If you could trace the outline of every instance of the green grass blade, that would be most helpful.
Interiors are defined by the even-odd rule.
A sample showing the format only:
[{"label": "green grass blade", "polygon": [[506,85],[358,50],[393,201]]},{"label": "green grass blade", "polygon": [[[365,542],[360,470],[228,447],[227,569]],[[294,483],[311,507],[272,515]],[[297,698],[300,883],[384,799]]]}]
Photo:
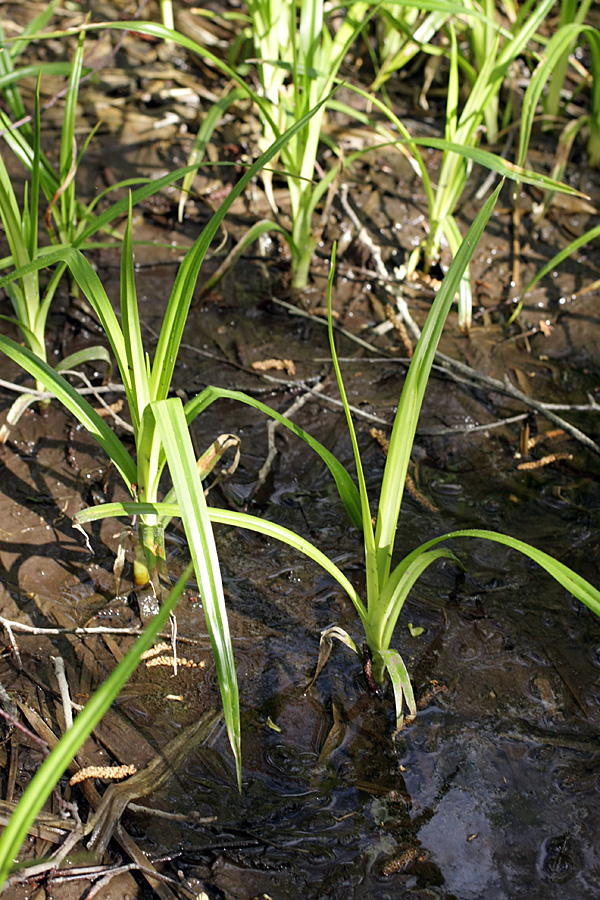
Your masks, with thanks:
[{"label": "green grass blade", "polygon": [[386,650],[389,646],[401,611],[405,601],[413,586],[427,568],[434,562],[442,558],[452,559],[458,562],[454,553],[445,547],[414,554],[401,562],[391,574],[376,603],[369,607],[369,633],[368,638],[372,636],[374,640],[373,645],[369,640],[369,646],[381,650]]},{"label": "green grass blade", "polygon": [[520,166],[524,165],[538,103],[544,89],[562,55],[575,39],[582,35],[586,37],[590,46],[592,66],[594,71],[593,96],[594,109],[593,114],[597,117],[600,98],[600,88],[598,81],[600,62],[600,34],[598,30],[589,26],[573,23],[562,26],[553,36],[546,46],[543,57],[532,76],[523,100],[522,114],[517,161]]},{"label": "green grass blade", "polygon": [[[62,213],[59,222],[59,228],[62,224],[61,240],[66,240],[75,233],[77,226],[77,207],[75,189],[75,180],[72,176],[72,169],[77,165],[75,137],[79,86],[83,64],[84,46],[85,36],[80,34],[72,65],[63,113],[63,121],[60,146],[59,179],[62,191],[59,202]],[[52,210],[56,213],[57,205]]]},{"label": "green grass blade", "polygon": [[122,330],[128,370],[131,378],[131,392],[133,403],[129,404],[135,436],[139,433],[143,413],[150,400],[148,380],[149,380],[140,325],[134,271],[134,255],[132,243],[132,206],[130,193],[128,219],[124,237],[121,259],[121,273],[120,282]]},{"label": "green grass blade", "polygon": [[262,412],[274,419],[308,444],[320,457],[329,469],[335,481],[341,499],[354,524],[358,529],[362,529],[362,516],[360,495],[349,473],[327,449],[299,426],[265,404],[258,400],[242,392],[209,386],[196,397],[189,401],[185,408],[186,419],[189,424],[205,409],[218,398],[236,400]]},{"label": "green grass blade", "polygon": [[0,334],[0,350],[30,374],[59,400],[83,425],[89,433],[93,435],[120,472],[129,490],[136,480],[136,465],[112,430],[90,405],[68,382],[46,363],[28,349]]},{"label": "green grass blade", "polygon": [[0,289],[26,274],[48,267],[58,262],[62,262],[68,265],[73,277],[92,306],[110,343],[118,363],[123,383],[129,400],[131,396],[131,379],[127,365],[127,359],[122,331],[105,290],[97,274],[80,251],[67,247],[61,247],[42,254],[36,259],[0,279]]},{"label": "green grass blade", "polygon": [[379,589],[383,589],[388,576],[408,465],[420,412],[431,369],[443,327],[464,271],[473,254],[495,206],[502,184],[499,185],[482,208],[468,232],[445,277],[432,306],[413,356],[402,392],[393,427],[381,490],[376,530],[377,564],[379,576]]},{"label": "green grass blade", "polygon": [[62,358],[55,366],[55,371],[60,373],[66,370],[73,369],[82,364],[101,361],[106,363],[109,375],[112,369],[112,362],[110,354],[107,348],[101,345],[96,345],[87,347]]},{"label": "green grass blade", "polygon": [[[127,214],[129,206],[129,196],[117,201],[105,211],[91,220],[90,224],[80,231],[73,240],[72,246],[79,248],[92,236],[102,229],[108,226],[118,218]],[[147,179],[141,179],[145,184],[132,193],[132,203],[134,207],[149,197],[153,196],[165,187],[169,187],[187,174],[195,170],[195,166],[185,166],[155,180]],[[111,187],[110,191],[134,183],[134,180],[127,180]],[[84,219],[86,214],[84,210]]]},{"label": "green grass blade", "polygon": [[141,654],[152,647],[158,633],[162,630],[185,588],[191,570],[189,566],[155,617],[133,646],[77,716],[72,727],[67,731],[36,773],[16,807],[0,839],[0,886],[4,883],[12,868],[15,859],[27,835],[28,829],[34,822],[53,789],[80,748],[107,711],[137,667]]},{"label": "green grass blade", "polygon": [[163,444],[185,531],[203,604],[218,677],[227,729],[236,764],[238,783],[241,789],[241,742],[238,687],[218,557],[211,524],[182,403],[179,398],[152,402],[151,407],[156,418],[157,428]]},{"label": "green grass blade", "polygon": [[37,338],[36,334],[32,331],[20,320],[9,316],[0,315],[0,320],[11,324],[20,330],[23,335],[30,350],[41,359],[44,359],[45,347]]},{"label": "green grass blade", "polygon": [[449,30],[451,40],[450,45],[449,70],[446,109],[446,115],[445,138],[450,141],[454,141],[458,124],[459,87],[458,66],[458,53],[456,35],[454,27],[450,23]]},{"label": "green grass blade", "polygon": [[[557,191],[571,196],[588,197],[584,193],[568,185],[549,177],[509,162],[501,157],[479,147],[467,146],[448,141],[441,138],[417,137],[411,139],[411,143],[420,146],[424,146],[451,152],[471,160],[503,177],[544,189]],[[410,141],[404,141],[407,145]]]},{"label": "green grass blade", "polygon": [[527,285],[523,291],[521,296],[525,296],[538,282],[563,261],[583,246],[600,236],[600,224],[589,230],[566,246],[545,265],[536,274]]},{"label": "green grass blade", "polygon": [[9,49],[9,54],[14,61],[22,54],[29,44],[32,41],[38,36],[38,32],[49,24],[60,1],[61,0],[52,0],[49,3],[42,7],[41,11],[23,28],[19,35],[19,40],[11,42]]},{"label": "green grass blade", "polygon": [[193,145],[188,158],[188,165],[194,167],[192,171],[185,175],[182,183],[178,211],[178,218],[181,223],[182,219],[187,198],[197,172],[197,167],[202,162],[207,145],[218,123],[228,108],[239,100],[247,96],[247,92],[240,89],[236,89],[229,92],[210,107],[195,137]]},{"label": "green grass blade", "polygon": [[[30,22],[21,32],[19,41],[10,43],[4,46],[0,59],[0,79],[4,97],[14,121],[19,121],[25,118],[27,114],[18,85],[13,82],[22,77],[28,77],[21,75],[24,69],[35,69],[35,66],[25,66],[15,70],[14,65],[19,55],[23,53],[29,43],[27,36],[45,27],[53,15],[59,0],[52,0],[41,13]],[[52,67],[60,66],[62,71],[55,70],[55,74],[68,74],[71,67],[64,63],[46,64]],[[0,18],[0,41],[5,42],[5,34]],[[23,125],[23,132],[31,138],[31,129],[29,125]],[[38,72],[29,71],[28,75],[37,77]]]},{"label": "green grass blade", "polygon": [[[52,62],[48,63],[35,63],[20,67],[16,70],[0,74],[0,89],[4,91],[9,86],[21,80],[53,75],[69,75],[71,71],[71,63],[63,62]],[[13,112],[13,116],[15,120],[26,117],[27,113],[24,109],[22,114],[18,115]],[[81,73],[84,74],[85,70]]]},{"label": "green grass blade", "polygon": [[361,509],[361,521],[365,547],[365,555],[367,586],[367,596],[370,598],[377,595],[378,589],[375,543],[369,500],[356,433],[351,414],[335,346],[333,326],[332,301],[332,289],[335,272],[336,244],[333,243],[327,293],[328,315],[328,336],[333,365],[351,440],[358,480]]},{"label": "green grass blade", "polygon": [[398,652],[392,649],[388,649],[373,654],[374,665],[378,665],[380,659],[388,672],[393,688],[396,716],[396,725],[394,738],[404,726],[403,706],[405,702],[409,712],[409,722],[417,716],[417,709],[412,686],[409,675],[404,662]]},{"label": "green grass blade", "polygon": [[38,254],[38,226],[40,183],[41,135],[40,94],[41,73],[36,83],[34,117],[33,141],[34,153],[34,165],[30,183],[29,228],[24,229],[29,259],[35,258]]},{"label": "green grass blade", "polygon": [[[472,294],[471,285],[470,268],[467,264],[460,281],[458,303],[458,322],[461,332],[468,334],[470,330],[472,322]],[[449,247],[453,257],[456,255],[462,241],[462,236],[456,220],[453,215],[449,215],[442,221],[442,229],[448,241]]]},{"label": "green grass blade", "polygon": [[418,552],[424,552],[439,542],[459,537],[474,538],[479,538],[496,542],[518,551],[531,559],[543,568],[557,581],[577,599],[588,607],[591,611],[600,616],[600,592],[587,581],[568,567],[558,561],[548,554],[522,541],[503,534],[481,529],[468,529],[448,533],[425,543],[418,548]]}]

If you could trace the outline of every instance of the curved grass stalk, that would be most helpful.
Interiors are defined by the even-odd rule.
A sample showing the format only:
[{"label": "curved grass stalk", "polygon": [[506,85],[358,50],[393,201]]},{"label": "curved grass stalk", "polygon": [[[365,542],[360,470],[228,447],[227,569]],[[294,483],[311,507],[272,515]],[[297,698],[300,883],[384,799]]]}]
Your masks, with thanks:
[{"label": "curved grass stalk", "polygon": [[483,539],[502,544],[521,553],[534,561],[557,581],[565,589],[597,615],[600,616],[600,592],[585,579],[555,558],[525,542],[507,535],[483,529],[464,529],[447,533],[424,543],[414,553],[425,553],[432,547],[443,541],[458,538]]},{"label": "curved grass stalk", "polygon": [[328,467],[334,479],[343,503],[356,528],[362,528],[363,516],[359,492],[347,471],[332,454],[320,443],[296,424],[255,398],[238,391],[209,386],[196,397],[189,401],[185,408],[188,425],[205,409],[217,399],[226,399],[235,400],[252,407],[264,413],[305,441],[321,458]]}]

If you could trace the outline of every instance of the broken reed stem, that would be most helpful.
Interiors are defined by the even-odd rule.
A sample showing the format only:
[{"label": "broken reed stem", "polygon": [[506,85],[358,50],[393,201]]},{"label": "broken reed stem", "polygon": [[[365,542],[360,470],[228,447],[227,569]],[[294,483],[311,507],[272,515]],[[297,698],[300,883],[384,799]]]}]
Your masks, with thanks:
[{"label": "broken reed stem", "polygon": [[66,676],[64,661],[60,655],[53,658],[54,666],[63,708],[63,712],[65,724],[65,731],[67,731],[73,726],[73,719],[72,704],[68,682]]}]

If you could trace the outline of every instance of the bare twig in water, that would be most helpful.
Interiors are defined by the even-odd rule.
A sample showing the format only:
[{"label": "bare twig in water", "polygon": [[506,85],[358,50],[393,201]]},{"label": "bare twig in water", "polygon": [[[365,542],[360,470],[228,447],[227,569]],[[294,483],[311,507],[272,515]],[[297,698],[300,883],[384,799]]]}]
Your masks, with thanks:
[{"label": "bare twig in water", "polygon": [[23,666],[19,648],[13,633],[13,627],[15,623],[11,623],[7,621],[3,623],[7,632],[13,653],[16,665],[19,670],[23,670]]},{"label": "bare twig in water", "polygon": [[191,747],[201,741],[205,741],[213,730],[220,717],[219,713],[211,711],[201,716],[199,720],[181,732],[163,748],[159,754],[141,771],[122,784],[111,784],[103,796],[102,801],[95,813],[92,835],[88,846],[101,856],[106,850],[114,830],[119,823],[122,815],[129,802],[153,792],[177,770]]},{"label": "bare twig in water", "polygon": [[418,342],[420,335],[420,329],[413,319],[409,311],[398,281],[389,282],[389,274],[382,258],[381,249],[373,240],[365,227],[361,223],[357,215],[350,204],[348,196],[348,185],[343,183],[340,187],[340,198],[343,209],[350,219],[358,232],[357,240],[368,249],[372,257],[378,277],[390,296],[401,320]]},{"label": "bare twig in water", "polygon": [[93,395],[103,408],[107,415],[111,416],[114,420],[121,428],[129,433],[133,433],[134,430],[132,426],[118,415],[115,409],[108,404],[106,402],[92,385],[86,375],[82,372],[78,370],[63,370],[61,374],[68,374],[80,378],[86,386],[89,392]]},{"label": "bare twig in water", "polygon": [[[258,474],[255,491],[259,489],[265,482],[271,470],[275,458],[278,452],[275,443],[275,431],[279,424],[276,420],[269,420],[267,427],[268,439],[268,451],[266,459]],[[306,392],[297,398],[283,414],[284,418],[289,418],[305,405],[307,401],[313,399],[313,394],[322,391],[324,387],[324,382],[321,382],[314,390]]]},{"label": "bare twig in water", "polygon": [[[0,624],[6,628],[10,627],[16,631],[33,635],[83,635],[81,636],[111,634],[135,637],[143,633],[144,627],[78,626],[69,628],[52,626],[52,627],[35,626],[10,620],[0,616]],[[178,635],[177,642],[190,644],[207,646],[208,634],[201,635],[204,640]],[[171,633],[160,632],[158,637],[171,639]],[[235,639],[240,641],[252,639],[241,636]],[[0,702],[2,698],[0,694]]]},{"label": "bare twig in water", "polygon": [[69,730],[73,724],[72,704],[69,687],[66,676],[64,661],[60,655],[53,658],[55,671],[62,703],[65,727],[65,731]]},{"label": "bare twig in water", "polygon": [[[554,410],[576,411],[600,411],[600,406],[591,397],[588,405],[569,405],[542,403],[531,398],[513,386],[506,377],[502,382],[484,374],[463,363],[437,351],[435,357],[438,362],[434,369],[443,371],[458,383],[467,384],[471,387],[483,387],[493,391],[516,399],[537,412],[566,432],[589,449],[600,456],[600,446],[579,429],[555,414]],[[294,314],[306,317],[327,327],[327,322],[298,309],[283,301],[273,300],[277,304],[289,309]],[[344,329],[338,329],[353,340],[371,351],[381,354],[381,350],[350,334]],[[465,431],[470,431],[476,428],[483,430],[495,426],[485,425],[459,429]],[[385,358],[386,363],[398,362],[403,364],[407,362],[390,356]],[[501,424],[509,423],[508,419]]]}]

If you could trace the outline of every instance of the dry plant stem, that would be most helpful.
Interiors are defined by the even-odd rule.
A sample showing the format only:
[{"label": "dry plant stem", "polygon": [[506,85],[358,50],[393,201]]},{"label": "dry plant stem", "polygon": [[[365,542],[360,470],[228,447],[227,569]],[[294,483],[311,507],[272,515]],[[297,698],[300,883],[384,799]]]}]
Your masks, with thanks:
[{"label": "dry plant stem", "polygon": [[0,623],[10,635],[12,630],[33,635],[43,635],[78,634],[82,635],[105,634],[119,634],[131,636],[138,636],[143,632],[143,628],[97,626],[68,628],[35,626],[6,619],[6,618],[0,615]]},{"label": "dry plant stem", "polygon": [[518,204],[518,197],[515,197],[512,217],[513,221],[512,252],[512,278],[509,296],[506,301],[512,302],[513,298],[520,296],[521,282],[521,261],[520,257],[521,253],[520,228],[521,222],[521,210]]},{"label": "dry plant stem", "polygon": [[454,434],[464,434],[474,432],[490,430],[521,422],[529,418],[529,412],[517,415],[498,420],[488,423],[470,426],[472,425],[441,427],[436,427],[419,429],[417,433],[421,435],[430,436],[440,436]]},{"label": "dry plant stem", "polygon": [[86,385],[88,393],[92,394],[104,409],[107,415],[112,417],[115,423],[120,426],[123,430],[129,433],[134,433],[133,427],[119,416],[115,410],[102,398],[93,386],[85,374],[78,370],[62,370],[61,375],[70,375],[78,377]]},{"label": "dry plant stem", "polygon": [[[81,840],[83,836],[82,832],[73,828],[67,835],[58,849],[49,858],[46,862],[31,866],[21,870],[8,878],[5,884],[5,888],[18,884],[22,884],[33,879],[38,879],[42,876],[50,872],[56,872],[60,864]],[[69,824],[63,826],[63,830],[69,827]],[[39,826],[33,826],[34,829]]]},{"label": "dry plant stem", "polygon": [[39,747],[43,754],[47,754],[48,750],[48,744],[41,738],[21,723],[16,716],[17,715],[0,708],[0,716],[24,734],[35,744]]},{"label": "dry plant stem", "polygon": [[127,806],[129,811],[147,816],[155,816],[169,821],[176,822],[202,824],[213,824],[216,820],[216,816],[211,816],[202,817],[193,811],[188,814],[182,813],[175,813],[158,809],[153,807],[151,808],[143,805],[132,802]]},{"label": "dry plant stem", "polygon": [[171,627],[171,644],[173,660],[173,676],[174,678],[177,674],[178,659],[177,650],[178,622],[173,611],[170,615],[169,619]]},{"label": "dry plant stem", "polygon": [[[328,404],[337,408],[343,408],[342,401],[321,392],[320,382],[315,378],[316,383],[314,387],[306,381],[285,380],[260,372],[260,379],[272,385],[276,385],[282,390],[305,391],[312,394]],[[239,370],[256,376],[257,372],[238,363],[199,349],[191,345],[181,345],[187,349],[200,355],[217,360],[222,363],[229,365]],[[288,303],[271,297],[272,302],[287,308],[294,314],[308,318],[327,327],[327,322]],[[349,406],[354,416],[389,427],[390,423],[386,420],[353,406]],[[342,328],[337,328],[340,332],[355,342],[375,352],[373,347]],[[256,393],[255,389],[247,388],[247,393]]]},{"label": "dry plant stem", "polygon": [[[128,864],[111,869],[102,877],[96,883],[86,894],[86,900],[93,900],[94,897],[98,897],[103,890],[108,886],[113,877],[128,871],[142,871],[144,874],[149,873],[152,878],[160,878],[164,882],[168,881],[173,884],[178,884],[175,880],[162,875],[154,871],[150,874],[147,866],[143,865],[138,862]],[[169,894],[174,897],[175,896],[169,889]],[[155,892],[161,896],[158,891],[155,886]],[[53,877],[53,884],[57,879]],[[165,883],[162,887],[166,887]]]},{"label": "dry plant stem", "polygon": [[[0,624],[5,627],[10,626],[16,631],[33,635],[108,635],[112,634],[135,637],[143,633],[143,628],[127,627],[94,626],[88,627],[80,626],[71,628],[61,627],[49,627],[35,626],[8,620],[0,615]],[[208,635],[201,635],[204,640],[183,636],[178,636],[177,640],[181,643],[200,645],[205,648]],[[172,635],[165,633],[159,633],[159,637],[171,639]],[[238,641],[245,640],[241,636]]]},{"label": "dry plant stem", "polygon": [[[585,434],[555,414],[552,410],[557,408],[556,404],[545,404],[534,400],[517,389],[508,381],[502,382],[481,373],[469,366],[437,351],[436,358],[439,362],[437,369],[443,371],[459,383],[467,383],[472,386],[484,386],[492,390],[519,400],[545,417],[554,424],[568,432],[570,435],[596,453],[600,455],[600,447]],[[274,303],[287,309],[292,314],[308,318],[327,327],[327,322],[284,301],[272,298]],[[382,353],[379,349],[335,324],[333,328],[371,352]],[[587,411],[600,410],[600,405],[593,402],[588,406],[558,405],[559,409],[567,411]],[[373,421],[389,426],[388,422],[350,407],[353,413]],[[407,362],[390,356],[386,358],[386,362]],[[476,426],[485,429],[491,426]],[[332,399],[323,395],[330,403]]]},{"label": "dry plant stem", "polygon": [[[285,309],[292,315],[307,318],[314,322],[319,324],[326,328],[328,327],[327,319],[316,316],[291,304],[286,301],[272,297],[271,302]],[[341,326],[333,323],[334,331],[344,336],[358,345],[371,352],[381,353],[380,348],[375,348],[369,343]],[[272,380],[277,382],[281,380],[273,378]],[[353,414],[356,411],[352,409]]]},{"label": "dry plant stem", "polygon": [[54,658],[54,666],[63,708],[63,712],[65,724],[65,731],[69,730],[73,724],[72,703],[68,684],[66,676],[64,661],[60,655]]},{"label": "dry plant stem", "polygon": [[[16,393],[30,394],[37,400],[55,399],[55,395],[49,392],[43,391],[39,391],[33,388],[29,388],[15,383],[0,379],[0,386]],[[80,389],[76,389],[78,393],[82,396],[105,394],[106,393],[125,393],[123,385],[119,383],[110,382],[105,385]],[[81,377],[81,372],[76,373]]]},{"label": "dry plant stem", "polygon": [[[72,831],[51,860],[9,878],[6,885],[21,883],[35,874],[40,875],[53,870],[81,839],[91,832],[98,819],[98,815],[106,806],[108,791],[101,797],[95,787],[89,782],[83,782],[80,786],[90,807],[96,810],[95,816],[85,825],[80,822],[64,822],[64,829]],[[163,900],[177,900],[175,894],[164,884],[164,880],[120,823],[115,818],[111,823],[111,832],[117,824],[115,838],[122,848],[135,863],[158,896]],[[42,719],[20,701],[19,707],[30,723],[44,738],[33,736],[45,749],[52,748],[58,743],[58,739]],[[167,753],[168,748],[177,743],[177,737],[165,750],[165,757],[155,757],[147,768],[133,778],[138,778],[148,771],[151,783],[155,769],[162,770],[164,778],[172,773],[172,767],[169,763],[176,764],[176,759]],[[220,717],[217,713],[208,713],[183,734],[199,727],[206,719],[214,721]],[[77,762],[68,768],[73,773],[77,769]],[[151,793],[152,785],[146,784],[145,793]],[[177,735],[180,741],[183,735]],[[128,787],[125,783],[121,788]],[[184,741],[184,751],[187,745]]]},{"label": "dry plant stem", "polygon": [[[498,175],[491,169],[488,174],[477,190],[474,196],[476,200],[481,201],[493,187]],[[511,127],[508,133],[507,138],[499,155],[504,160],[508,159],[508,155],[514,141],[515,129]]]},{"label": "dry plant stem", "polygon": [[7,621],[2,623],[4,625],[8,635],[17,668],[21,671],[23,667],[22,659],[20,653],[19,648],[13,633],[13,627],[15,623],[10,623]]},{"label": "dry plant stem", "polygon": [[[43,812],[38,815],[34,825],[30,829],[29,833],[33,836],[48,842],[56,844],[64,840],[66,835],[78,827],[74,823],[60,816],[49,813]],[[0,825],[7,825],[15,808],[15,803],[11,800],[0,800]]]}]

